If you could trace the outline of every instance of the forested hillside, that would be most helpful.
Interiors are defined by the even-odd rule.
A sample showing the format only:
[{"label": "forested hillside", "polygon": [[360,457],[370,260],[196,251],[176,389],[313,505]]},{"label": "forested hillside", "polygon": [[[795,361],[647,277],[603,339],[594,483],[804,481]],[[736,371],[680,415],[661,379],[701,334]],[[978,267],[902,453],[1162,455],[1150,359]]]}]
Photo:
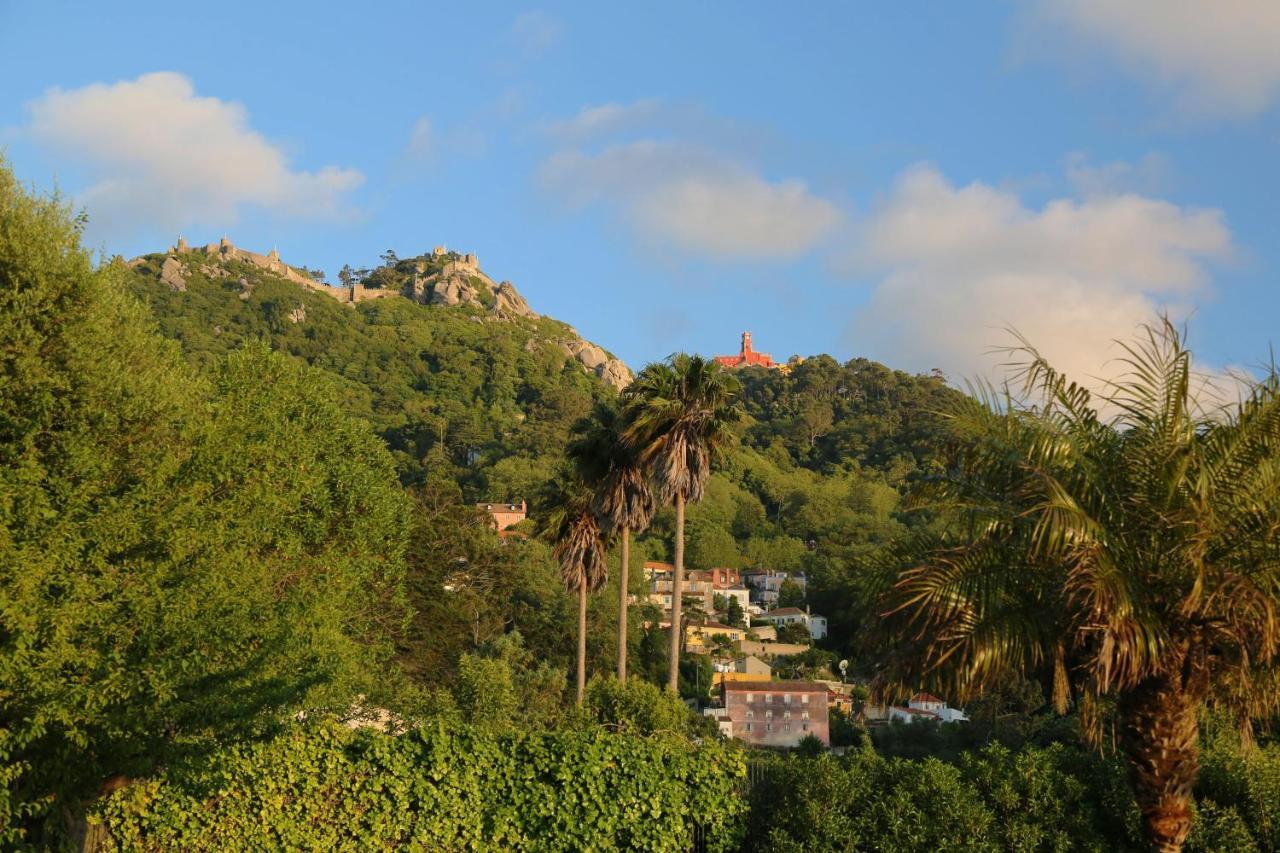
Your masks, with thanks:
[{"label": "forested hillside", "polygon": [[[498,315],[478,304],[422,304],[406,298],[385,298],[349,305],[248,264],[227,262],[228,275],[209,277],[195,264],[180,291],[161,280],[162,255],[153,255],[129,270],[129,288],[150,307],[163,334],[179,342],[190,360],[204,366],[254,340],[317,368],[331,382],[347,414],[367,420],[388,444],[405,484],[456,482],[462,501],[534,499],[562,461],[571,426],[598,400],[616,393],[566,355],[562,343],[577,337],[567,325],[547,317]],[[935,455],[939,431],[937,413],[955,393],[940,376],[913,376],[861,358],[841,364],[821,354],[786,372],[753,368],[741,371],[747,420],[741,427],[742,441],[712,478],[704,500],[689,507],[688,560],[692,568],[760,566],[810,573],[813,604],[832,617],[835,644],[845,644],[856,620],[856,594],[861,567],[910,520],[899,512],[899,498]],[[641,541],[637,557],[667,558],[672,513],[668,508]],[[366,275],[374,283],[398,289],[413,261],[394,259]]]}]

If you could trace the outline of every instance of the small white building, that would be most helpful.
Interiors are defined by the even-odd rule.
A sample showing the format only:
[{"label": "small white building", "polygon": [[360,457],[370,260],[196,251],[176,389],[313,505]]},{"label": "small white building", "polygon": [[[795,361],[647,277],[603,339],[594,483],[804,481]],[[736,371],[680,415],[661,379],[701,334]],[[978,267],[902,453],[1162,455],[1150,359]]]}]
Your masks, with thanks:
[{"label": "small white building", "polygon": [[805,610],[793,607],[786,607],[769,611],[756,618],[760,621],[767,622],[776,628],[790,624],[804,624],[811,638],[816,640],[825,638],[827,634],[827,618],[809,613],[807,606]]},{"label": "small white building", "polygon": [[866,708],[865,715],[868,721],[892,721],[896,720],[906,723],[911,723],[921,720],[940,722],[968,722],[968,717],[961,710],[949,707],[944,700],[927,693],[921,692],[911,697],[906,706],[892,706],[884,707],[870,706]]}]

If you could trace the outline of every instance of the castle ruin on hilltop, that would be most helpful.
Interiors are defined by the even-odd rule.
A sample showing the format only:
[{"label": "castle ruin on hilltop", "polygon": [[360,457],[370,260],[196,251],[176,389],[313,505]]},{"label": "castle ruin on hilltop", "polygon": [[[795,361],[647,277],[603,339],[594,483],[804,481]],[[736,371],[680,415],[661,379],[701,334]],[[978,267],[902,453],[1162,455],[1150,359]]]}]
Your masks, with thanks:
[{"label": "castle ruin on hilltop", "polygon": [[[436,246],[430,255],[396,262],[399,287],[366,287],[358,280],[343,288],[333,287],[282,262],[275,248],[265,255],[241,249],[224,236],[219,242],[193,247],[180,235],[176,244],[167,251],[158,271],[160,280],[176,291],[185,291],[193,263],[199,272],[212,279],[226,278],[236,274],[224,266],[229,260],[246,263],[349,305],[369,300],[399,296],[423,304],[450,306],[467,305],[485,309],[494,318],[539,318],[510,281],[495,282],[480,269],[476,253],[453,253],[443,246]],[[631,371],[623,362],[596,345],[577,337],[577,333],[569,329],[574,338],[555,342],[562,354],[619,391],[632,381]],[[247,278],[240,277],[241,300],[249,300],[253,285]],[[296,323],[305,321],[305,306],[300,306],[287,316]],[[130,267],[146,262],[148,255],[129,260]],[[411,272],[406,265],[411,259],[413,264]],[[192,255],[205,259],[199,263]]]}]

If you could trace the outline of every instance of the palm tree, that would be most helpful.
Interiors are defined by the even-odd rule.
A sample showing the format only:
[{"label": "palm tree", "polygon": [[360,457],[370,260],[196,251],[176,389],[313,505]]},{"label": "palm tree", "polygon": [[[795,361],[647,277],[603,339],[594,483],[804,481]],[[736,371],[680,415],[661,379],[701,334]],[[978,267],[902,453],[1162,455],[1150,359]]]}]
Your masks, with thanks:
[{"label": "palm tree", "polygon": [[543,534],[553,542],[553,556],[559,563],[562,580],[567,591],[578,594],[578,638],[576,684],[576,704],[581,705],[584,697],[586,678],[586,627],[587,593],[599,590],[607,581],[606,542],[594,505],[594,494],[578,471],[564,473],[559,482],[550,486],[543,502],[549,509],[543,525]]},{"label": "palm tree", "polygon": [[1276,668],[1280,632],[1280,377],[1274,368],[1236,404],[1212,403],[1218,383],[1197,378],[1183,336],[1167,320],[1124,349],[1125,375],[1096,395],[1067,380],[1023,340],[1012,392],[983,389],[948,413],[952,436],[943,473],[915,498],[949,510],[955,532],[916,543],[888,584],[882,603],[886,626],[900,651],[879,682],[880,695],[925,683],[966,697],[994,683],[1004,671],[1052,673],[1054,704],[1061,714],[1074,700],[1089,734],[1102,741],[1101,708],[1110,704],[1147,836],[1160,851],[1180,851],[1191,827],[1191,791],[1198,773],[1198,712],[1208,703],[1232,709],[1244,723],[1280,708]]},{"label": "palm tree", "polygon": [[590,417],[575,425],[575,438],[569,446],[569,456],[584,465],[592,465],[599,476],[595,496],[595,506],[607,535],[621,532],[621,565],[619,581],[619,610],[617,678],[625,683],[628,645],[628,593],[630,549],[630,532],[646,530],[655,511],[654,499],[646,472],[640,463],[635,447],[623,438],[624,425],[618,408],[599,402]]},{"label": "palm tree", "polygon": [[668,689],[677,693],[681,626],[681,599],[683,590],[684,527],[685,503],[700,500],[713,462],[735,437],[729,427],[743,416],[736,399],[742,389],[738,380],[711,360],[682,353],[646,367],[622,393],[627,421],[624,436],[637,450],[640,463],[651,470],[658,499],[664,504],[675,503],[676,522]]}]

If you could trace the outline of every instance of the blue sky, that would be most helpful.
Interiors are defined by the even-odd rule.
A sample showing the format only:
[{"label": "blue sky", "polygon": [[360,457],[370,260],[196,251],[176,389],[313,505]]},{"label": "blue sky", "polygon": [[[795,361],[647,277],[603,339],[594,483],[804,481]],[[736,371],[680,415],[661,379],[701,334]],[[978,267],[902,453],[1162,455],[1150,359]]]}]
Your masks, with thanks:
[{"label": "blue sky", "polygon": [[323,9],[312,3],[100,4],[0,0],[0,144],[21,177],[41,187],[59,186],[89,210],[91,244],[128,256],[169,246],[180,231],[195,243],[220,237],[334,274],[343,263],[369,267],[387,247],[407,256],[440,244],[475,253],[493,278],[513,280],[535,309],[567,321],[635,366],[677,350],[732,352],[743,328],[772,354],[865,355],[911,371],[943,367],[953,378],[988,370],[1005,325],[1016,326],[1068,370],[1107,373],[1110,341],[1163,310],[1191,318],[1193,342],[1211,367],[1255,364],[1266,357],[1280,303],[1280,108],[1280,5],[1270,0],[1227,0],[1207,17],[1199,0],[1028,0],[1022,3],[774,4],[345,4]]}]

